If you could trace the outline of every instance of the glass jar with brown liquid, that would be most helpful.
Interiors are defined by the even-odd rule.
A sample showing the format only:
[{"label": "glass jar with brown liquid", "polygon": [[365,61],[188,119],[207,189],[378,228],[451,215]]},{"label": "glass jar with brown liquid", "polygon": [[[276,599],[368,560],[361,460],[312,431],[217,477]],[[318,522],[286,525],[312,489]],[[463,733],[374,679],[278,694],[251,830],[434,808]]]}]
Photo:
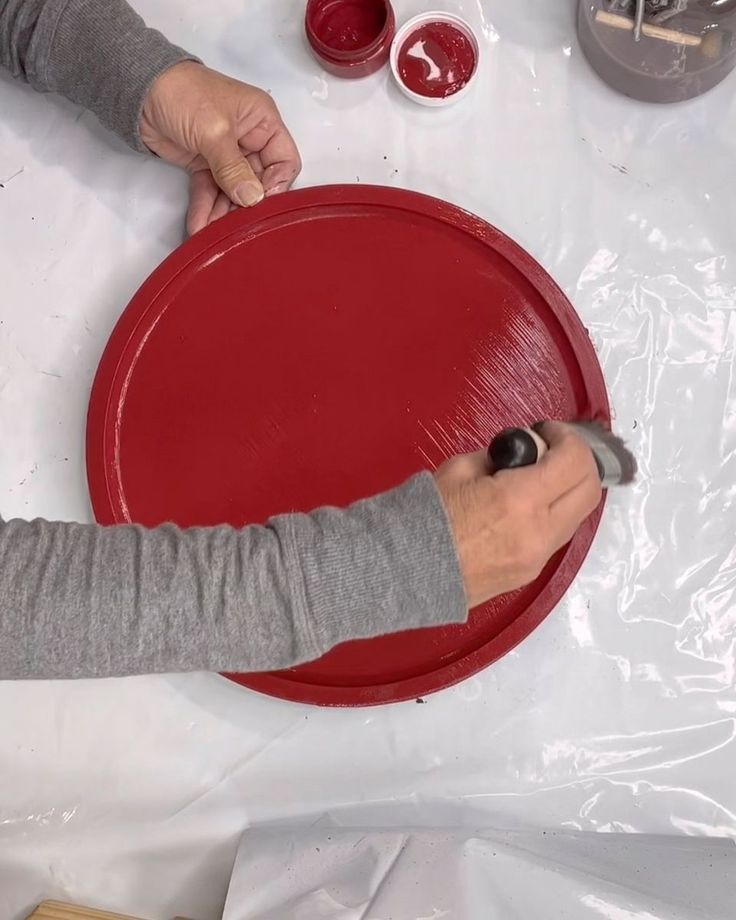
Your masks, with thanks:
[{"label": "glass jar with brown liquid", "polygon": [[723,80],[736,65],[736,0],[580,0],[578,12],[578,34],[583,51],[596,72],[614,88],[631,97],[649,102],[673,102],[685,100],[702,94]]}]

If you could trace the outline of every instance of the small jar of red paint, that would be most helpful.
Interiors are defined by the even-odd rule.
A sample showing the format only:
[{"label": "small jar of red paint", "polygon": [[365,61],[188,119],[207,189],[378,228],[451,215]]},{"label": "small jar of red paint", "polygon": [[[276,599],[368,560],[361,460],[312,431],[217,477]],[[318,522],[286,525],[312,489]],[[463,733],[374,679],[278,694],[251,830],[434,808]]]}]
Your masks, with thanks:
[{"label": "small jar of red paint", "polygon": [[325,70],[336,76],[348,78],[365,77],[379,70],[388,60],[395,29],[395,14],[389,0],[308,0],[305,21],[305,29],[309,44]]}]

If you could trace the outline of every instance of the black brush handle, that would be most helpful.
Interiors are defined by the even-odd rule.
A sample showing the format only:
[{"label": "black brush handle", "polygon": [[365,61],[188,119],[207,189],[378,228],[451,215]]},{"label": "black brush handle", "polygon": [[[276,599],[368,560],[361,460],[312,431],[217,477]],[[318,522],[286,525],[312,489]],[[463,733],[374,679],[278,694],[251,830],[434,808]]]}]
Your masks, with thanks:
[{"label": "black brush handle", "polygon": [[[547,451],[548,447],[541,434],[541,422],[529,428],[516,427],[504,429],[491,442],[488,449],[488,456],[492,472],[508,469],[514,469],[532,465],[538,462]],[[593,445],[591,445],[589,438],[585,438],[593,456],[601,482],[606,478],[606,469]],[[631,464],[635,472],[636,467],[635,462],[631,457]],[[620,461],[616,468],[616,472],[620,473]],[[580,426],[576,426],[580,435]],[[633,471],[629,477],[633,479]],[[583,428],[582,435],[586,434]]]},{"label": "black brush handle", "polygon": [[505,429],[496,436],[491,442],[488,449],[488,456],[493,472],[508,469],[514,469],[535,464],[546,452],[546,444],[540,434],[531,428],[514,427]]}]

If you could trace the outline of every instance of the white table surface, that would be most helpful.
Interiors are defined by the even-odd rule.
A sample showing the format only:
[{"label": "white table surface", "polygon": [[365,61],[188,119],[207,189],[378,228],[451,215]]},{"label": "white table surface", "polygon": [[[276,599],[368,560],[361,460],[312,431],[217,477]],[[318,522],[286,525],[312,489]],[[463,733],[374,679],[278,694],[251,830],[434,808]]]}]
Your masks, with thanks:
[{"label": "white table surface", "polygon": [[[298,0],[135,0],[146,19],[215,67],[272,91],[304,154],[300,186],[357,180],[422,190],[474,211],[517,239],[545,266],[574,302],[600,353],[620,429],[639,454],[643,475],[635,489],[611,495],[599,536],[572,590],[544,624],[513,653],[479,676],[427,700],[370,710],[323,711],[260,697],[209,674],[96,682],[0,684],[0,916],[14,918],[43,897],[69,898],[144,916],[213,919],[221,912],[238,837],[252,823],[398,799],[414,801],[438,818],[480,809],[500,825],[736,836],[735,732],[736,554],[736,397],[733,373],[736,297],[736,75],[701,100],[656,108],[618,97],[592,74],[575,41],[572,0],[465,0],[440,4],[465,15],[484,37],[482,69],[473,96],[452,110],[418,108],[398,93],[387,70],[361,82],[342,82],[323,74],[305,46]],[[182,239],[186,176],[129,151],[71,103],[34,92],[0,75],[0,416],[0,514],[90,520],[84,468],[84,413],[93,372],[116,319],[141,281]],[[398,20],[427,7],[395,0]]]}]

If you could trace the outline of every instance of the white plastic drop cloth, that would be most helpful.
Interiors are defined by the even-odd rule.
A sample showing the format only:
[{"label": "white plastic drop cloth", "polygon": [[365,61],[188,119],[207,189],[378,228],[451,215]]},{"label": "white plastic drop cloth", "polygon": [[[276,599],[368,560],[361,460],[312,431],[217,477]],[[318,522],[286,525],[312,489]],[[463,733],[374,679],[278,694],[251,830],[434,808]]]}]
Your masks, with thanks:
[{"label": "white plastic drop cloth", "polygon": [[223,920],[400,920],[509,920],[513,918],[564,918],[570,920],[723,920],[733,916],[736,849],[733,842],[708,838],[545,831],[507,831],[485,828],[345,828],[328,823],[322,827],[257,829],[246,833],[239,847]]},{"label": "white plastic drop cloth", "polygon": [[[323,75],[302,40],[302,0],[134,0],[149,21],[216,67],[272,91],[300,145],[305,163],[300,185],[358,181],[415,188],[473,210],[515,238],[545,266],[575,304],[600,353],[620,429],[640,458],[639,485],[611,495],[598,537],[578,579],[563,602],[522,646],[480,676],[416,703],[365,710],[318,710],[260,697],[211,674],[111,681],[0,685],[0,917],[15,920],[43,896],[79,901],[155,919],[177,915],[214,920],[221,912],[242,831],[268,821],[312,819],[349,807],[410,802],[438,826],[466,823],[528,829],[736,837],[735,645],[736,635],[736,396],[733,363],[736,340],[736,75],[702,99],[674,107],[651,107],[619,97],[592,74],[575,43],[573,0],[480,0],[440,4],[469,18],[482,36],[483,62],[473,97],[440,112],[415,106],[392,87],[387,69],[366,81],[344,82]],[[69,102],[40,96],[0,75],[0,396],[0,507],[4,516],[90,519],[83,462],[85,413],[93,373],[114,323],[138,285],[181,240],[188,180],[173,168],[130,152]],[[656,912],[618,911],[598,911],[612,920],[660,920]],[[395,0],[399,22],[427,6]]]}]

